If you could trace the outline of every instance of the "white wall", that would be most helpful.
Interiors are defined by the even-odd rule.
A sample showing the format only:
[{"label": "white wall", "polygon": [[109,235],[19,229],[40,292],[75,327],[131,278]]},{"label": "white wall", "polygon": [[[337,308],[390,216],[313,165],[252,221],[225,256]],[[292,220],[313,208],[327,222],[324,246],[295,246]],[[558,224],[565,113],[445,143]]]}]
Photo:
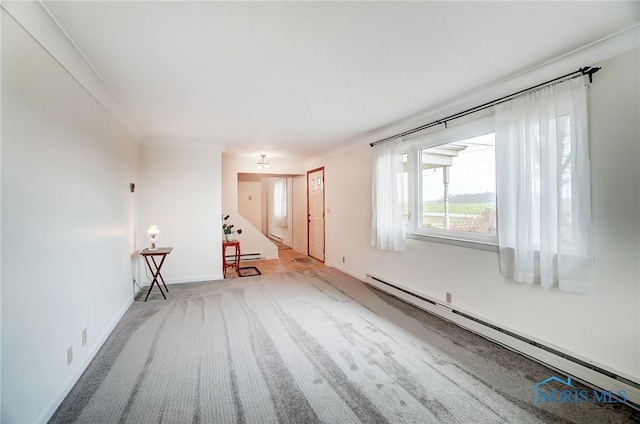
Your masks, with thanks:
[{"label": "white wall", "polygon": [[[2,194],[2,320],[2,423],[46,421],[77,379],[117,321],[132,302],[135,259],[135,229],[137,194],[129,193],[129,182],[137,180],[139,170],[137,146],[105,110],[37,43],[2,10],[2,143],[1,148]],[[88,343],[82,347],[80,334],[85,327],[88,331]],[[68,346],[73,346],[73,362],[68,366],[66,354]]]},{"label": "white wall", "polygon": [[640,199],[639,194],[640,174],[639,86],[638,49],[598,64],[604,68],[597,74],[590,90],[590,133],[592,176],[593,242],[595,292],[587,295],[570,293],[512,282],[499,274],[498,253],[413,240],[408,240],[406,252],[385,252],[370,247],[371,189],[371,171],[372,149],[366,144],[316,162],[325,166],[326,210],[332,210],[326,216],[326,262],[364,280],[370,273],[424,295],[445,301],[445,292],[453,293],[453,306],[481,318],[567,351],[588,361],[639,380],[640,374]]},{"label": "white wall", "polygon": [[238,211],[257,229],[261,230],[262,226],[262,183],[259,181],[238,181]]},{"label": "white wall", "polygon": [[[140,249],[150,246],[146,232],[150,224],[157,224],[160,231],[157,247],[171,246],[174,250],[167,257],[162,269],[162,275],[167,283],[192,282],[222,279],[221,242],[222,238],[221,179],[221,152],[217,150],[209,150],[165,147],[143,147],[141,153],[142,178],[139,185],[140,199],[140,213],[138,237],[138,244]],[[141,265],[141,278],[144,283],[149,281],[145,268]]]}]

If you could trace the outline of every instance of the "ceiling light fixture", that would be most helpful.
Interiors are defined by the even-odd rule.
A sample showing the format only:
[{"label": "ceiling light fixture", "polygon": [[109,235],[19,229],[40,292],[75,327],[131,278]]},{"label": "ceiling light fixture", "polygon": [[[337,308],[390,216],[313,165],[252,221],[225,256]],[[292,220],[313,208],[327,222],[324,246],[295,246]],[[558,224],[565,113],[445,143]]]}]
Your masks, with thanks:
[{"label": "ceiling light fixture", "polygon": [[256,166],[258,170],[265,170],[270,168],[270,166],[269,162],[266,158],[266,154],[261,154]]}]

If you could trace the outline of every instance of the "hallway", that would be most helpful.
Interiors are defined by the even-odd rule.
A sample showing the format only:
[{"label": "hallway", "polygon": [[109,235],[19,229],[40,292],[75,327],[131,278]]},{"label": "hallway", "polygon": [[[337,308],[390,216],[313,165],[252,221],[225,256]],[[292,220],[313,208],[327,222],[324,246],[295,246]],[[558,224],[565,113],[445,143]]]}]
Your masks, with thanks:
[{"label": "hallway", "polygon": [[[324,263],[305,255],[292,249],[281,246],[278,251],[279,257],[278,259],[243,261],[239,264],[241,268],[253,267],[254,266],[260,270],[261,274],[282,273],[286,272],[303,271],[325,267]],[[230,267],[227,270],[226,278],[237,278],[238,276],[234,269]]]}]

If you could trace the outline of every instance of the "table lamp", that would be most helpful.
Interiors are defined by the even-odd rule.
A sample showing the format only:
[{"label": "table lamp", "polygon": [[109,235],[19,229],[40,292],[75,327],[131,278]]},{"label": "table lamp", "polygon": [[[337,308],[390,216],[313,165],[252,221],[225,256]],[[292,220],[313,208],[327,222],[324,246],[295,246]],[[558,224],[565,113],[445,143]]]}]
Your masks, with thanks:
[{"label": "table lamp", "polygon": [[149,249],[150,250],[157,250],[156,244],[157,240],[157,236],[160,232],[156,225],[151,225],[148,231],[146,232],[148,233],[150,237],[149,241],[151,245]]}]

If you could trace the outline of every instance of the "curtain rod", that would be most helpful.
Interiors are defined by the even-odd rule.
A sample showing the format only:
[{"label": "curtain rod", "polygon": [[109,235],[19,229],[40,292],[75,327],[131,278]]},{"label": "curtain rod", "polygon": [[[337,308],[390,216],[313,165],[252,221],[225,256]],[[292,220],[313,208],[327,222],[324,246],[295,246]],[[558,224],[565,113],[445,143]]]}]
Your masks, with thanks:
[{"label": "curtain rod", "polygon": [[462,117],[488,108],[507,101],[518,95],[552,83],[560,80],[567,79],[588,75],[590,84],[593,82],[593,75],[601,69],[600,67],[594,67],[586,66],[568,74],[560,76],[539,84],[491,101],[483,104],[446,117],[398,134],[370,143],[371,147],[399,137],[403,137],[414,133],[438,125],[445,124],[445,129],[448,121],[454,120]]}]

